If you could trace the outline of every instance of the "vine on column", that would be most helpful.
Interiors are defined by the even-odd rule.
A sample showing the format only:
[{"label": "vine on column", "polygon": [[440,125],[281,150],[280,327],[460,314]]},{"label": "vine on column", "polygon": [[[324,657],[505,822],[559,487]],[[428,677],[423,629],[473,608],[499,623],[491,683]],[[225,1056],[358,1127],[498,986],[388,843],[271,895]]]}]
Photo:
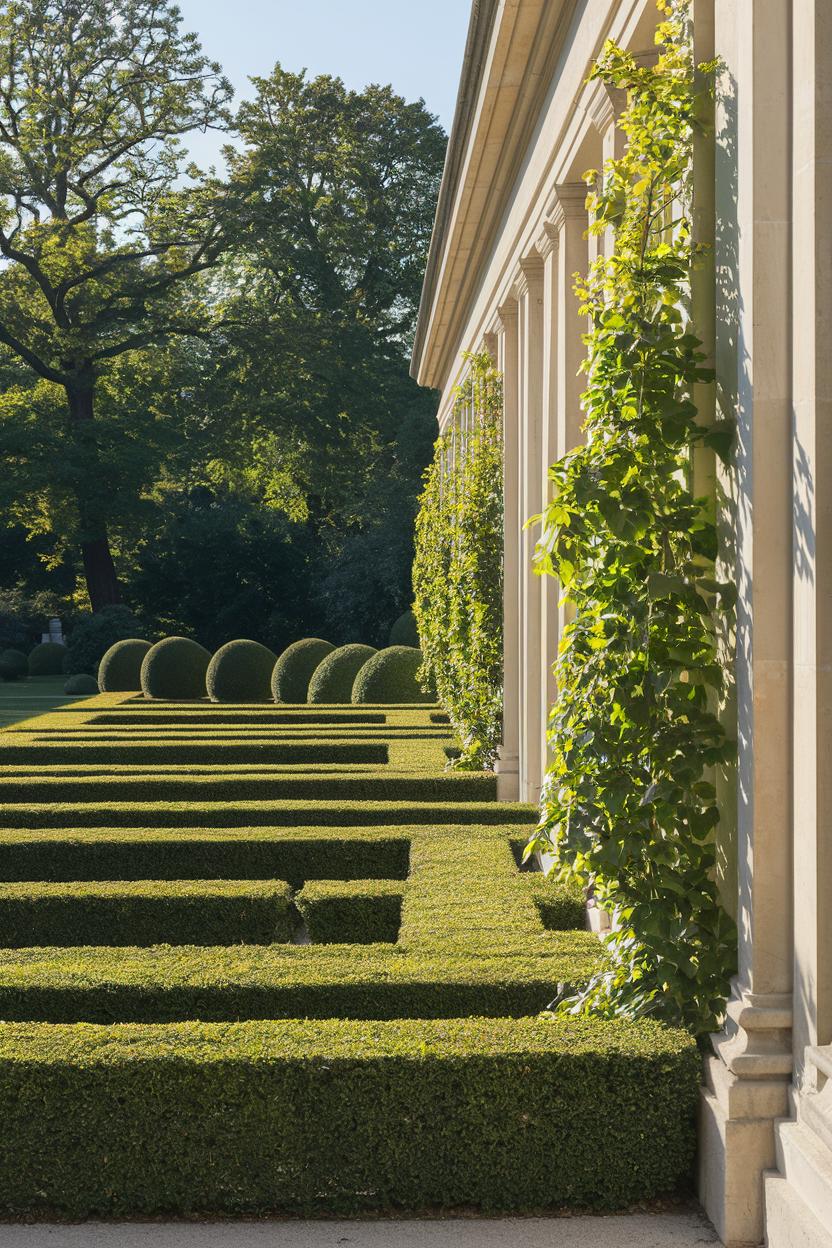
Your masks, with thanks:
[{"label": "vine on column", "polygon": [[[723,424],[704,428],[691,398],[695,383],[713,380],[697,337],[687,318],[690,277],[698,250],[691,237],[690,204],[693,140],[701,113],[686,3],[660,3],[659,58],[650,68],[609,43],[591,76],[628,93],[628,104],[619,122],[628,140],[625,155],[608,163],[588,200],[596,233],[614,228],[614,254],[596,261],[578,290],[591,327],[587,337],[586,442],[552,467],[553,499],[544,513],[535,559],[539,573],[555,575],[575,613],[561,640],[556,669],[559,694],[547,728],[552,760],[543,788],[541,824],[527,851],[542,849],[553,855],[557,873],[593,889],[597,900],[615,916],[603,967],[581,991],[564,990],[558,1010],[609,1016],[654,1013],[703,1034],[714,1027],[722,1011],[736,956],[736,928],[720,905],[715,878],[714,829],[720,819],[710,769],[729,762],[735,749],[712,709],[725,681],[716,650],[715,618],[734,608],[735,587],[715,580],[716,533],[705,503],[689,488],[691,447],[701,442],[728,457],[733,429]],[[699,66],[710,83],[714,66]]]},{"label": "vine on column", "polygon": [[413,572],[414,608],[424,659],[422,673],[425,682],[435,686],[440,703],[448,713],[462,752],[454,765],[465,770],[492,767],[501,735],[503,662],[503,508],[502,383],[487,353],[468,356],[469,373],[459,390],[447,432],[437,440],[433,463],[427,470],[416,525],[416,550]]}]

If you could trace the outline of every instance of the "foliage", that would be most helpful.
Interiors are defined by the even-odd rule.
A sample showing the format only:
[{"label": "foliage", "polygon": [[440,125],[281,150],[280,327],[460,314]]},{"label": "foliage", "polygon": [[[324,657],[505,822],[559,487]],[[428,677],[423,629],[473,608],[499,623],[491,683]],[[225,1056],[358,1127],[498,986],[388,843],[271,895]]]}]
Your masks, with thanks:
[{"label": "foliage", "polygon": [[292,644],[283,651],[274,666],[271,681],[272,696],[276,702],[298,704],[307,702],[309,685],[316,670],[320,664],[335,648],[330,642],[317,638],[306,638]]},{"label": "foliage", "polygon": [[502,646],[503,594],[503,514],[502,385],[487,353],[469,357],[469,375],[459,390],[449,427],[436,443],[433,463],[426,475],[416,528],[416,553],[413,571],[415,615],[424,658],[423,676],[434,683],[440,703],[448,713],[462,751],[455,765],[467,768],[491,767],[494,763],[501,734],[503,665]]},{"label": "foliage", "polygon": [[69,677],[64,686],[64,693],[68,695],[93,695],[99,692],[98,684],[95,678],[87,673],[81,672]]},{"label": "foliage", "polygon": [[226,228],[235,216],[223,210],[226,189],[188,165],[181,138],[196,129],[226,125],[230,85],[202,54],[195,37],[179,30],[180,12],[167,0],[10,0],[0,8],[0,252],[4,260],[0,294],[0,343],[38,377],[44,403],[53,410],[48,429],[64,454],[55,466],[74,465],[74,479],[68,481],[92,608],[118,601],[119,591],[107,536],[114,488],[101,466],[95,392],[114,359],[176,337],[203,334],[207,316],[193,279],[215,264],[227,241]]},{"label": "foliage", "polygon": [[120,692],[139,691],[141,687],[141,667],[145,656],[151,647],[151,642],[141,638],[126,638],[118,641],[107,650],[101,659],[98,670],[98,683],[101,692]]},{"label": "foliage", "polygon": [[94,614],[83,617],[73,627],[67,641],[67,651],[64,662],[64,671],[69,674],[82,673],[97,674],[102,656],[118,641],[140,637],[144,630],[142,625],[130,609],[122,605],[111,605]]},{"label": "foliage", "polygon": [[733,607],[734,587],[714,580],[716,533],[705,502],[692,491],[690,450],[697,441],[726,452],[731,430],[703,427],[691,397],[694,386],[712,379],[685,309],[696,250],[689,225],[692,146],[700,103],[684,4],[668,6],[656,40],[664,45],[655,67],[648,67],[608,44],[592,76],[630,95],[620,124],[629,139],[625,155],[605,166],[602,188],[590,197],[596,232],[615,227],[614,254],[595,263],[581,292],[592,326],[587,338],[586,442],[553,466],[554,499],[545,511],[536,557],[539,571],[556,575],[575,615],[562,636],[557,665],[558,697],[548,725],[552,764],[545,780],[541,828],[531,846],[550,851],[561,874],[588,886],[614,917],[607,943],[612,964],[560,1007],[570,1012],[630,1016],[654,1012],[704,1034],[718,1021],[735,963],[736,932],[719,902],[714,876],[714,829],[719,817],[710,771],[730,758],[733,749],[712,709],[725,681],[715,645],[715,613]]},{"label": "foliage", "polygon": [[352,644],[335,649],[326,656],[315,670],[308,686],[308,703],[350,704],[355,679],[359,671],[376,652],[375,648],[359,644]]},{"label": "foliage", "polygon": [[45,642],[37,645],[30,652],[28,658],[28,668],[30,676],[54,676],[62,674],[67,651],[63,644],[52,642]]},{"label": "foliage", "polygon": [[379,651],[365,662],[356,675],[352,691],[352,702],[356,704],[365,703],[388,703],[392,704],[431,703],[435,702],[435,694],[429,689],[424,691],[420,682],[423,657],[421,651],[415,648],[403,646],[392,646]]},{"label": "foliage", "polygon": [[208,651],[191,639],[174,636],[165,638],[150,647],[143,659],[140,674],[141,688],[145,698],[167,700],[194,700],[205,698],[205,676],[211,656]]},{"label": "foliage", "polygon": [[236,640],[227,643],[212,656],[206,675],[206,689],[211,702],[267,702],[271,700],[271,678],[277,656],[265,647],[252,640]]},{"label": "foliage", "polygon": [[419,636],[414,613],[411,609],[399,616],[391,627],[389,637],[389,645],[402,645],[419,648]]}]

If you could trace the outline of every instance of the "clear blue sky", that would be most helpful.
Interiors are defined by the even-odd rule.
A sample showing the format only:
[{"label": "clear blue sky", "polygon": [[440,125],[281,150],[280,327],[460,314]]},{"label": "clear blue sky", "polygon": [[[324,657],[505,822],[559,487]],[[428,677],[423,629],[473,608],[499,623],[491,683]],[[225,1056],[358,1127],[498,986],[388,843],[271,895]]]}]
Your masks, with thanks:
[{"label": "clear blue sky", "polygon": [[[389,83],[409,101],[422,97],[448,130],[451,124],[471,4],[469,0],[178,0],[185,26],[199,35],[206,54],[220,62],[235,88],[237,99],[250,93],[249,75],[266,76],[278,60],[288,69],[339,75],[350,88],[361,88],[371,82]],[[221,142],[213,136],[196,136],[189,146],[195,158],[204,163],[215,159]]]}]

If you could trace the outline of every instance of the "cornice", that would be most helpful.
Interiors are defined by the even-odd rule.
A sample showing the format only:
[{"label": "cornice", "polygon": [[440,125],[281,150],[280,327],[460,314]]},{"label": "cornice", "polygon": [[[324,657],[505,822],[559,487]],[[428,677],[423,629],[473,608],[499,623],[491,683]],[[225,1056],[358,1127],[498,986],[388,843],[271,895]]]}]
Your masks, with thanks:
[{"label": "cornice", "polygon": [[476,293],[476,282],[497,233],[506,197],[517,178],[576,8],[578,0],[481,0],[472,15],[458,106],[450,141],[417,324],[411,370],[421,383],[440,387],[444,384],[458,337]]}]

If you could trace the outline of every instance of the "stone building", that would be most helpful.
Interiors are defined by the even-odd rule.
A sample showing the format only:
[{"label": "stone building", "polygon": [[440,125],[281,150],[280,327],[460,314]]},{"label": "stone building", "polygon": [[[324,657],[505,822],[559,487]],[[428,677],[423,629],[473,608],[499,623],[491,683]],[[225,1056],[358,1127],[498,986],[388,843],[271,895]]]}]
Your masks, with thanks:
[{"label": "stone building", "polygon": [[[736,771],[721,778],[722,891],[740,927],[739,967],[725,1025],[706,1064],[701,1106],[700,1195],[725,1244],[832,1245],[832,496],[832,377],[832,4],[827,0],[692,0],[697,59],[720,58],[714,141],[699,142],[694,177],[694,223],[701,239],[713,238],[713,269],[701,275],[693,297],[697,330],[714,356],[716,413],[736,420],[738,433],[731,471],[703,470],[716,496],[725,568],[740,591],[732,658],[736,705],[726,708],[740,747]],[[588,235],[583,172],[621,151],[620,102],[586,75],[607,37],[645,58],[654,54],[655,0],[475,0],[414,351],[413,374],[442,393],[440,421],[447,421],[467,351],[489,348],[503,373],[505,401],[505,707],[499,783],[504,797],[536,800],[545,763],[544,720],[555,692],[551,672],[560,626],[557,589],[531,573],[534,533],[522,527],[547,496],[547,466],[581,439],[582,325],[571,283],[606,240]]]}]

